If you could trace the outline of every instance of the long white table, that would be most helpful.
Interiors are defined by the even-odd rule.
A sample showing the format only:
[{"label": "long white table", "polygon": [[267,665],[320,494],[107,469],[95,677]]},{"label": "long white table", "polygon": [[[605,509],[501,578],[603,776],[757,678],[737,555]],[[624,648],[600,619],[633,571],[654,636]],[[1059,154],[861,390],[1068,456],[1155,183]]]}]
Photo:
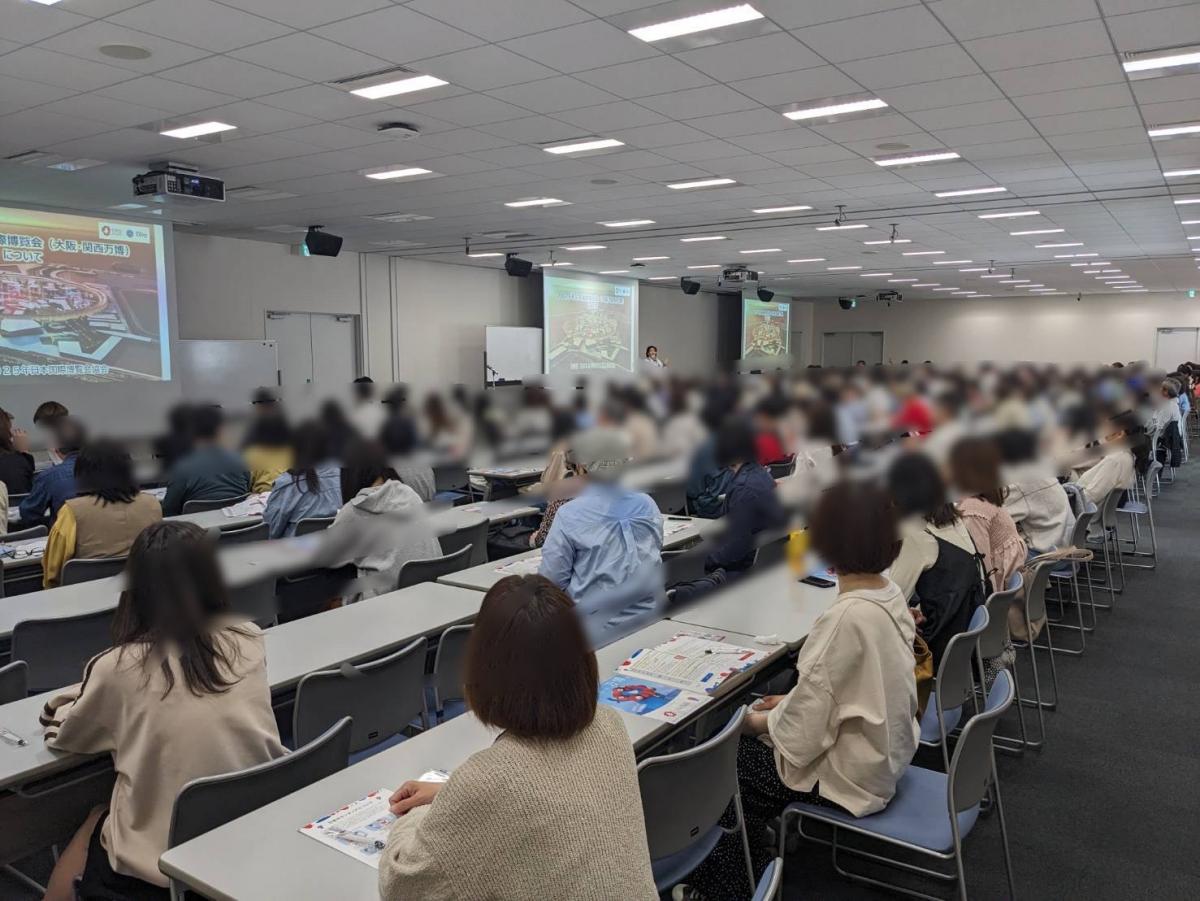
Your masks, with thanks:
[{"label": "long white table", "polygon": [[[419,636],[436,634],[453,625],[471,620],[477,615],[483,596],[478,592],[430,583],[425,583],[274,627],[265,631],[268,677],[274,692],[290,691],[303,675],[348,661],[353,662],[376,657],[406,645]],[[56,693],[51,692],[0,706],[0,725],[27,739],[28,746],[16,747],[0,742],[0,789],[13,787],[77,766],[87,758],[50,750],[43,745],[38,717],[44,703]]]},{"label": "long white table", "polygon": [[[483,591],[487,591],[497,582],[508,575],[525,574],[525,569],[520,565],[527,560],[540,559],[541,549],[535,549],[506,558],[482,564],[439,578],[440,583]],[[665,527],[671,532],[664,537],[663,550],[671,550],[685,547],[714,533],[722,527],[719,520],[681,517],[664,517]],[[679,524],[687,522],[683,528],[677,528]],[[535,572],[537,567],[532,567],[528,572]]]},{"label": "long white table", "polygon": [[[276,897],[295,900],[336,898],[353,901],[378,899],[377,871],[298,832],[303,825],[377,789],[392,789],[432,768],[450,770],[493,741],[496,734],[467,713],[169,851],[160,858],[160,869],[210,898],[231,901]],[[681,630],[677,624],[662,620],[596,652],[601,681],[633,650],[665,641]],[[621,718],[636,749],[655,738],[682,725],[621,712]],[[717,696],[733,692],[752,676],[745,673],[723,685]],[[759,667],[778,659],[778,651]],[[746,636],[730,636],[735,641],[746,642]]]}]

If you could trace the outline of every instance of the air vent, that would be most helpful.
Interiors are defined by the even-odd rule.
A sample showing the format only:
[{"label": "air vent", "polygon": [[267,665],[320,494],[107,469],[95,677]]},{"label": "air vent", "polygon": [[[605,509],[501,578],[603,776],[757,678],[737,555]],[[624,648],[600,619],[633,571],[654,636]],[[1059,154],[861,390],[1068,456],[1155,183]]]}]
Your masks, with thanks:
[{"label": "air vent", "polygon": [[486,233],[476,233],[470,237],[491,240],[513,240],[528,239],[536,236],[530,233],[492,232]]},{"label": "air vent", "polygon": [[374,241],[370,242],[373,246],[392,247],[414,247],[425,246],[424,242],[419,242],[400,239],[395,239],[386,241]]},{"label": "air vent", "polygon": [[226,190],[226,199],[248,201],[265,201],[287,199],[297,197],[297,194],[252,186],[245,186]]},{"label": "air vent", "polygon": [[62,156],[42,151],[32,150],[11,155],[4,158],[6,161],[28,165],[48,166],[55,163],[62,162],[65,158]]},{"label": "air vent", "polygon": [[288,225],[273,225],[269,226],[256,226],[254,230],[282,234],[294,234],[298,233],[303,234],[307,232],[307,227]]},{"label": "air vent", "polygon": [[394,66],[359,74],[328,82],[329,85],[346,88],[356,86],[362,82],[374,82],[389,76],[419,75],[415,71],[403,66]]},{"label": "air vent", "polygon": [[393,223],[402,223],[431,220],[433,217],[426,215],[414,213],[396,212],[391,213],[377,214],[366,216],[366,218],[378,221]]}]

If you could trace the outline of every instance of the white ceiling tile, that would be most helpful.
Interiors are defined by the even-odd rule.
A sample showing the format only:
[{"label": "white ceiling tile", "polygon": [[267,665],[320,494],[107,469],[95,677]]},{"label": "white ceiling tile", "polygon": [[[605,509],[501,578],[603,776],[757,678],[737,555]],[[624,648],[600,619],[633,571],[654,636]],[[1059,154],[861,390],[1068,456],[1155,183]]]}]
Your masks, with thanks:
[{"label": "white ceiling tile", "polygon": [[988,0],[936,0],[928,5],[930,9],[959,40],[964,40],[997,35],[1098,18],[1098,12],[1094,0],[1006,0],[1002,4]]},{"label": "white ceiling tile", "polygon": [[305,33],[296,33],[232,51],[232,56],[288,74],[315,81],[327,81],[340,79],[384,68],[388,62],[334,42]]},{"label": "white ceiling tile", "polygon": [[577,77],[581,80],[623,98],[630,99],[715,84],[712,79],[693,68],[667,56],[666,55],[582,72]]},{"label": "white ceiling tile", "polygon": [[1003,91],[1011,97],[1116,83],[1125,84],[1125,76],[1117,59],[1110,50],[1103,55],[1090,58],[1030,65],[993,72],[992,76]]},{"label": "white ceiling tile", "polygon": [[867,87],[879,90],[901,86],[943,80],[950,78],[977,75],[980,71],[979,67],[961,47],[951,44],[937,46],[843,63],[840,68],[848,75]]},{"label": "white ceiling tile", "polygon": [[1140,51],[1183,46],[1200,42],[1200,11],[1195,3],[1189,3],[1171,8],[1108,17],[1107,22],[1118,51]]},{"label": "white ceiling tile", "polygon": [[912,122],[902,115],[893,114],[855,119],[851,118],[843,122],[828,124],[815,124],[811,127],[813,131],[836,143],[846,143],[863,140],[874,140],[882,138],[899,139],[915,147],[936,145],[937,142],[917,129]]},{"label": "white ceiling tile", "polygon": [[1013,102],[1026,115],[1032,117],[1042,117],[1098,109],[1109,109],[1127,105],[1133,109],[1134,102],[1128,86],[1123,83],[1032,95],[1018,98]]},{"label": "white ceiling tile", "polygon": [[260,103],[326,120],[342,120],[364,115],[373,115],[380,121],[391,114],[391,106],[381,101],[370,101],[325,85],[314,84],[303,87],[275,93],[257,98]]},{"label": "white ceiling tile", "polygon": [[908,117],[924,129],[932,131],[957,127],[1007,121],[1022,118],[1022,113],[1009,101],[1000,99],[976,103],[971,103],[909,113]]},{"label": "white ceiling tile", "polygon": [[629,101],[620,101],[576,110],[566,111],[556,114],[556,118],[573,124],[584,130],[582,134],[607,134],[616,130],[665,121],[665,117],[656,112]]},{"label": "white ceiling tile", "polygon": [[[113,24],[107,21],[96,21],[40,42],[38,46],[45,49],[140,73],[149,73],[195,60],[208,55],[207,51],[163,38]],[[119,44],[138,46],[150,51],[151,56],[143,60],[112,59],[101,52],[102,46]]]},{"label": "white ceiling tile", "polygon": [[642,98],[640,104],[677,120],[759,108],[758,104],[737,91],[722,85],[712,85]]},{"label": "white ceiling tile", "polygon": [[570,76],[557,76],[550,78],[496,89],[488,92],[490,96],[538,113],[552,113],[568,109],[600,104],[620,99],[607,92]]},{"label": "white ceiling tile", "polygon": [[409,4],[412,8],[492,42],[497,42],[588,20],[592,16],[566,0],[505,0],[501,3],[494,0],[414,0]]},{"label": "white ceiling tile", "polygon": [[741,111],[692,119],[687,123],[715,137],[724,138],[758,134],[773,131],[783,131],[797,129],[797,125],[776,112],[763,108]]},{"label": "white ceiling tile", "polygon": [[[96,91],[100,95],[161,110],[170,115],[185,114],[227,103],[237,99],[224,94],[167,80],[156,76],[143,76]],[[0,58],[1,65],[5,58]]]},{"label": "white ceiling tile", "polygon": [[110,123],[112,128],[144,125],[162,119],[164,115],[162,111],[151,108],[93,94],[78,94],[40,107],[49,112],[71,117],[78,117],[104,123]]},{"label": "white ceiling tile", "polygon": [[682,162],[696,162],[726,157],[739,154],[743,149],[729,142],[717,139],[710,139],[701,141],[687,143],[673,147],[660,149],[659,153],[671,160]]},{"label": "white ceiling tile", "polygon": [[[532,165],[540,161],[543,157],[545,152],[538,147],[513,145],[487,150],[470,151],[469,155],[500,167],[516,167]],[[506,140],[497,136],[496,140]]]},{"label": "white ceiling tile", "polygon": [[805,148],[835,146],[816,132],[806,128],[793,126],[791,129],[764,133],[731,137],[730,142],[746,150],[758,153],[770,154],[778,159],[777,152]]},{"label": "white ceiling tile", "polygon": [[305,178],[336,171],[312,155],[291,159],[274,160],[220,170],[221,177],[233,186],[252,185],[287,178]]},{"label": "white ceiling tile", "polygon": [[1200,120],[1200,97],[1161,103],[1143,104],[1141,109],[1147,123],[1153,125],[1186,121],[1190,122]]},{"label": "white ceiling tile", "polygon": [[613,132],[613,136],[624,141],[631,146],[651,149],[707,140],[709,136],[688,125],[675,122],[665,122],[638,127],[621,127]]},{"label": "white ceiling tile", "polygon": [[676,54],[677,59],[713,78],[727,82],[735,80],[812,68],[823,64],[824,60],[794,37],[783,31],[733,42],[725,42]]},{"label": "white ceiling tile", "polygon": [[1191,99],[1200,96],[1200,73],[1194,74],[1183,74],[1167,77],[1139,80],[1130,84],[1138,103],[1147,104]]},{"label": "white ceiling tile", "polygon": [[558,73],[553,70],[495,45],[486,45],[479,47],[421,60],[414,67],[455,84],[479,91],[548,78]]},{"label": "white ceiling tile", "polygon": [[[934,136],[948,148],[963,148],[1000,141],[1036,138],[1038,133],[1025,119],[957,128],[942,129],[934,131]],[[969,159],[971,154],[963,153]]]},{"label": "white ceiling tile", "polygon": [[[143,166],[151,159],[161,159],[163,154],[178,151],[178,141],[143,129],[127,128],[81,138],[40,149],[51,149],[55,152],[76,157],[86,157]],[[128,199],[126,192],[131,195],[132,189],[127,181],[120,187],[120,191],[113,194],[113,204]]]},{"label": "white ceiling tile", "polygon": [[326,0],[223,0],[224,4],[297,28],[307,29],[352,16],[391,5],[391,0],[340,0],[336,3],[331,3]]},{"label": "white ceiling tile", "polygon": [[238,132],[231,134],[232,139],[236,140],[244,136],[262,134],[296,128],[311,124],[316,124],[319,120],[315,117],[248,100],[243,100],[203,110],[204,115],[238,126]]},{"label": "white ceiling tile", "polygon": [[988,76],[980,74],[891,88],[887,92],[887,100],[896,109],[904,113],[992,101],[1004,97]]},{"label": "white ceiling tile", "polygon": [[1016,34],[966,41],[964,46],[980,65],[989,71],[1022,68],[1040,64],[1060,62],[1064,59],[1076,60],[1111,52],[1111,43],[1103,23],[1097,20],[1054,26]]},{"label": "white ceiling tile", "polygon": [[402,63],[474,47],[484,43],[478,38],[406,7],[392,6],[313,29],[314,34],[393,62]]},{"label": "white ceiling tile", "polygon": [[970,151],[970,161],[978,165],[984,160],[1001,159],[1020,156],[1033,156],[1038,154],[1050,152],[1051,149],[1047,141],[1039,137],[1010,140],[1001,140],[986,144],[973,146]]},{"label": "white ceiling tile", "polygon": [[732,82],[731,87],[764,105],[775,106],[837,97],[861,92],[861,87],[857,82],[832,66],[821,66],[798,73],[790,72],[756,77]]},{"label": "white ceiling tile", "polygon": [[1043,135],[1057,135],[1107,130],[1121,128],[1137,128],[1141,126],[1141,120],[1137,109],[1132,106],[1107,110],[1096,110],[1074,113],[1065,113],[1053,116],[1031,119],[1034,125]]},{"label": "white ceiling tile", "polygon": [[598,168],[615,172],[621,172],[669,164],[680,161],[677,157],[644,150],[631,150],[622,152],[595,157],[590,160]]},{"label": "white ceiling tile", "polygon": [[923,6],[912,6],[799,29],[792,33],[827,60],[834,62],[861,59],[928,47],[952,42],[953,38]]},{"label": "white ceiling tile", "polygon": [[800,4],[792,0],[757,0],[755,6],[785,28],[795,28],[843,19],[859,17],[878,12],[916,5],[915,0],[809,0]]},{"label": "white ceiling tile", "polygon": [[593,20],[535,35],[531,35],[504,42],[505,48],[564,73],[571,73],[654,56],[659,53],[650,45],[603,21]]},{"label": "white ceiling tile", "polygon": [[51,36],[88,23],[88,18],[65,9],[50,7],[34,3],[20,2],[14,3],[10,2],[5,4],[3,19],[3,35],[10,40],[27,44],[42,40]]},{"label": "white ceiling tile", "polygon": [[304,80],[227,56],[211,56],[204,59],[158,73],[159,77],[248,99],[301,87],[306,84]]},{"label": "white ceiling tile", "polygon": [[309,156],[320,152],[323,148],[296,141],[293,137],[271,134],[242,138],[229,142],[229,146],[255,162],[262,162]]},{"label": "white ceiling tile", "polygon": [[461,96],[415,104],[408,108],[415,113],[423,113],[445,121],[464,126],[472,126],[511,120],[524,117],[527,111],[483,94],[469,94]]},{"label": "white ceiling tile", "polygon": [[113,129],[99,122],[58,114],[40,109],[28,109],[0,117],[0,147],[5,155],[43,147],[55,143]]},{"label": "white ceiling tile", "polygon": [[421,137],[421,144],[439,151],[460,154],[469,153],[507,147],[512,144],[509,140],[475,129],[461,128],[438,132]]},{"label": "white ceiling tile", "polygon": [[58,87],[37,82],[28,81],[7,76],[0,76],[0,115],[5,115],[19,110],[44,104],[70,96],[74,93],[71,89]]},{"label": "white ceiling tile", "polygon": [[81,91],[91,90],[115,84],[135,77],[135,73],[128,70],[57,53],[35,47],[26,47],[0,57],[0,75],[10,75],[24,79]]},{"label": "white ceiling tile", "polygon": [[281,36],[293,30],[287,26],[207,0],[152,0],[111,18],[107,21],[212,51],[219,52]]},{"label": "white ceiling tile", "polygon": [[485,132],[509,139],[515,142],[538,144],[578,137],[582,132],[580,126],[545,116],[531,116],[509,121],[492,123],[481,128]]}]

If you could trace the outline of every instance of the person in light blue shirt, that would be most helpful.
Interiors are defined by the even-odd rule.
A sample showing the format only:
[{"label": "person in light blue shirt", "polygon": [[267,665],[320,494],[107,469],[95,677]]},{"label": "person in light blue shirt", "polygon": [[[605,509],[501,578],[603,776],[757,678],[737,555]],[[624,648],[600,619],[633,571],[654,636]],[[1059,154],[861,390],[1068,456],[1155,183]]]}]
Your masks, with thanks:
[{"label": "person in light blue shirt", "polygon": [[263,516],[268,526],[270,538],[288,537],[295,534],[297,524],[304,518],[334,517],[341,505],[340,466],[331,460],[329,436],[324,427],[314,420],[301,424],[292,435],[293,467],[275,479]]},{"label": "person in light blue shirt", "polygon": [[621,486],[617,479],[629,459],[628,440],[614,429],[596,429],[576,437],[567,457],[586,485],[576,497],[558,511],[543,546],[540,573],[568,592],[582,614],[585,630],[595,646],[606,644],[655,618],[664,601],[661,578],[662,516],[650,496]]}]

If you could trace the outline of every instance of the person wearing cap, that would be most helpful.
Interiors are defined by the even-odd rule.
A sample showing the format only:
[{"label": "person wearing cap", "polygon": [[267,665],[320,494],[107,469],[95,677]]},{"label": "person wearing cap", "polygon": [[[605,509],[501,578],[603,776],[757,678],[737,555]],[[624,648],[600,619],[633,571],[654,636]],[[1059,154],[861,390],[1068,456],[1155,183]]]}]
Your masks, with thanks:
[{"label": "person wearing cap", "polygon": [[568,592],[582,613],[586,632],[596,645],[610,642],[656,610],[662,603],[661,575],[662,519],[656,504],[647,494],[626,488],[618,481],[630,458],[628,439],[616,429],[599,428],[575,436],[567,458],[584,485],[576,497],[558,510],[543,545],[540,573]]}]

